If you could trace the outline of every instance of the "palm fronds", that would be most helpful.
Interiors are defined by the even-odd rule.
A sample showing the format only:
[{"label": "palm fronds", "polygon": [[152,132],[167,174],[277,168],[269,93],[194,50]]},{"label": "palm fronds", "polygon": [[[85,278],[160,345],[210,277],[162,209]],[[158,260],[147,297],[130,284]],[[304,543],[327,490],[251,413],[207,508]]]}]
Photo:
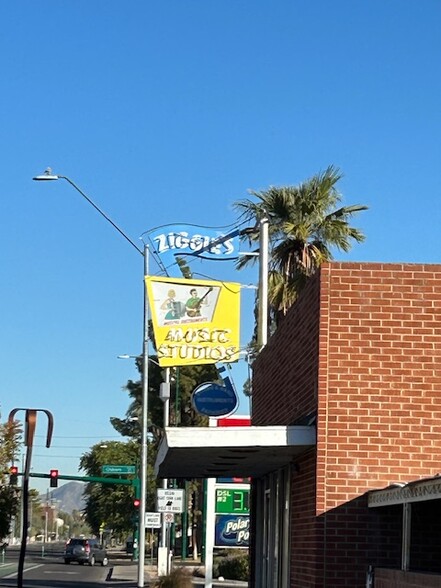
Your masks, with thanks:
[{"label": "palm fronds", "polygon": [[[274,320],[284,315],[296,299],[307,278],[312,275],[322,263],[333,259],[333,250],[349,252],[354,242],[362,242],[365,238],[363,232],[349,224],[352,217],[369,207],[362,205],[339,206],[342,198],[336,186],[342,175],[341,171],[332,165],[297,186],[270,187],[262,191],[249,191],[254,200],[249,198],[237,201],[234,206],[242,221],[256,223],[265,216],[269,219],[270,258],[269,267],[269,296],[270,314]],[[236,266],[240,269],[256,261],[256,257],[241,257]],[[244,238],[253,246],[259,238],[258,232],[248,232]]]}]

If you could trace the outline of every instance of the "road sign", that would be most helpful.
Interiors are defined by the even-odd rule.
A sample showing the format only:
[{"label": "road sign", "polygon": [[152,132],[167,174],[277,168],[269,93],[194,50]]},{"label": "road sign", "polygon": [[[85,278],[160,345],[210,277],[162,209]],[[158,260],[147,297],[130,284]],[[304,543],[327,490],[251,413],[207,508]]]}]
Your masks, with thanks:
[{"label": "road sign", "polygon": [[157,509],[159,512],[180,513],[184,511],[184,489],[157,489]]},{"label": "road sign", "polygon": [[161,513],[157,512],[146,512],[145,515],[145,527],[148,528],[161,528]]},{"label": "road sign", "polygon": [[247,489],[216,487],[216,495],[215,512],[219,514],[249,514],[249,489]]},{"label": "road sign", "polygon": [[136,466],[134,465],[111,465],[107,464],[102,466],[102,473],[109,474],[135,474],[136,472]]},{"label": "road sign", "polygon": [[172,524],[174,521],[174,513],[169,512],[165,512],[164,514],[163,512],[164,518],[164,522],[170,524]]}]

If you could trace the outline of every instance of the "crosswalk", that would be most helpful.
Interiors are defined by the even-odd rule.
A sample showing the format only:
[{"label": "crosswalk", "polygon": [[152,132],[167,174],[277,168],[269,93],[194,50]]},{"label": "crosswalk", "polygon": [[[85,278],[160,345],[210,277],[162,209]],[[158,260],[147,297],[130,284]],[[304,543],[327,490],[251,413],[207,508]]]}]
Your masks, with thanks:
[{"label": "crosswalk", "polygon": [[[17,562],[10,562],[6,563],[0,564],[0,577],[6,579],[14,578],[17,574],[17,570],[18,566]],[[29,571],[40,567],[44,564],[25,564],[24,571]]]}]

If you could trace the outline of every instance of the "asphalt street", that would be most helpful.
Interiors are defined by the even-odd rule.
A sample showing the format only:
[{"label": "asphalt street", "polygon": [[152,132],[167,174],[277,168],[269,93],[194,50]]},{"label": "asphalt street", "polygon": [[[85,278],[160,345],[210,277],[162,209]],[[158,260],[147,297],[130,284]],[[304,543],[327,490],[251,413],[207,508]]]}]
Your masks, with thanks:
[{"label": "asphalt street", "polygon": [[[133,562],[122,552],[108,550],[109,565],[104,567],[100,565],[90,566],[73,563],[69,566],[64,563],[63,555],[64,543],[50,544],[43,551],[41,545],[29,545],[26,552],[24,579],[23,584],[24,588],[96,588],[106,586],[116,588],[132,588],[137,586],[137,564]],[[4,558],[0,557],[0,588],[17,587],[17,572],[19,548],[15,546],[6,550]],[[230,581],[226,579],[222,581],[214,581],[213,586],[227,588],[240,587],[245,588],[249,584],[245,582]],[[146,565],[145,574],[146,587],[150,585],[149,581],[156,578],[156,566]],[[193,577],[193,586],[203,587],[205,583],[204,578]]]}]

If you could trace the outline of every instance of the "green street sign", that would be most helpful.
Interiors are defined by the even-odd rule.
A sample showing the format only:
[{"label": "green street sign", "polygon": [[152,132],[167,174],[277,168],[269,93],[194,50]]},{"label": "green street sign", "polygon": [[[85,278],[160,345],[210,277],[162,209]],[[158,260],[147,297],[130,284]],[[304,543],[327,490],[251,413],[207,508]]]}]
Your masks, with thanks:
[{"label": "green street sign", "polygon": [[249,514],[249,489],[242,489],[224,488],[220,487],[216,489],[216,499],[215,510],[216,514]]},{"label": "green street sign", "polygon": [[102,468],[102,473],[105,474],[135,474],[136,472],[136,466],[132,465],[103,465]]}]

